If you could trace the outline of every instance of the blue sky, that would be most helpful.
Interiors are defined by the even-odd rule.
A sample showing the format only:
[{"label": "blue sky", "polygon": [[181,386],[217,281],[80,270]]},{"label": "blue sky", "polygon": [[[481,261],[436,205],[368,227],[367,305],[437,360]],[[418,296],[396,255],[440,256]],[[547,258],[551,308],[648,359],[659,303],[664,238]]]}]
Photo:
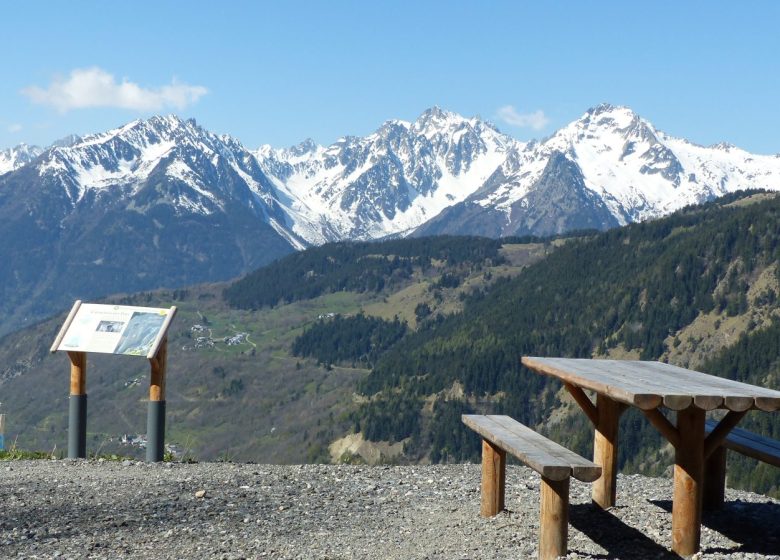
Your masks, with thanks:
[{"label": "blue sky", "polygon": [[706,145],[725,140],[756,153],[780,153],[780,2],[414,2],[51,2],[10,2],[3,5],[0,68],[0,149],[24,142],[45,145],[62,136],[106,130],[136,118],[171,113],[194,118],[211,131],[232,134],[251,149],[265,143],[282,147],[309,137],[325,145],[346,134],[367,135],[390,117],[411,120],[433,104],[468,116],[480,115],[518,139],[543,138],[600,102],[627,105],[665,131]]}]

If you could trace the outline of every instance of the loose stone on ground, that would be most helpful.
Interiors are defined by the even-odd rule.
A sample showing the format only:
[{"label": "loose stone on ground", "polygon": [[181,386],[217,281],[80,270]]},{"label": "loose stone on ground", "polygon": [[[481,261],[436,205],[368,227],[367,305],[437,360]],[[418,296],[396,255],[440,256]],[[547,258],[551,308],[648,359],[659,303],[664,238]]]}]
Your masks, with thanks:
[{"label": "loose stone on ground", "polygon": [[[211,463],[191,464],[158,464],[79,461],[18,461],[2,470],[0,477],[0,555],[4,558],[202,558],[433,558],[535,558],[539,519],[539,475],[524,467],[510,466],[507,473],[507,511],[489,519],[479,517],[480,465],[390,466],[375,467],[310,465],[292,466]],[[622,476],[618,480],[618,507],[603,513],[590,505],[590,485],[572,481],[568,558],[671,558],[671,479]],[[729,490],[724,511],[705,515],[700,558],[725,559],[780,558],[780,502],[762,496]]]}]

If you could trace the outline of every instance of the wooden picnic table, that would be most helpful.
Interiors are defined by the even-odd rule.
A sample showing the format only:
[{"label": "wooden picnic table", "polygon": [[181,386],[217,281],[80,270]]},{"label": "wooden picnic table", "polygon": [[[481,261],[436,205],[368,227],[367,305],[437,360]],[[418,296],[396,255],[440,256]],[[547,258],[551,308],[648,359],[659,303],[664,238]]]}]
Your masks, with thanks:
[{"label": "wooden picnic table", "polygon": [[[595,426],[594,447],[594,462],[602,467],[602,477],[593,484],[593,502],[604,509],[615,506],[617,465],[618,423],[620,415],[627,406],[636,406],[675,448],[674,486],[672,520],[672,550],[685,557],[699,551],[705,461],[719,446],[748,410],[780,411],[780,391],[763,388],[659,362],[639,361],[522,357],[522,364],[535,372],[559,378],[572,396]],[[705,432],[705,412],[717,409],[729,411],[708,436]],[[661,406],[676,411],[677,421],[674,426],[660,410]],[[595,405],[582,390],[590,390],[596,393]]]}]

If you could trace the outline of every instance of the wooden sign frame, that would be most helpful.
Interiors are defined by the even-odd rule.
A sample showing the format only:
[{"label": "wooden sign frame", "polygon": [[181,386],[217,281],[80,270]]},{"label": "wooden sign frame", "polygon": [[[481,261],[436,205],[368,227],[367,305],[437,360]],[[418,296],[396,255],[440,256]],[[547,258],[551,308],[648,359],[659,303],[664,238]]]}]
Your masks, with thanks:
[{"label": "wooden sign frame", "polygon": [[[105,347],[92,345],[88,342],[70,345],[74,350],[63,349],[63,344],[82,306],[82,300],[76,300],[51,347],[50,352],[65,351],[71,363],[70,372],[69,423],[68,434],[68,455],[69,459],[86,458],[86,429],[87,407],[86,377],[88,352],[110,353],[120,355],[139,355],[122,352],[116,353],[119,346],[111,344],[116,340],[121,340],[122,329],[126,329],[128,324],[117,321],[100,321],[97,330],[105,330],[108,343]],[[129,314],[132,322],[133,314],[144,313],[158,313],[165,316],[145,356],[149,361],[151,370],[147,422],[147,443],[146,462],[162,462],[164,455],[165,412],[166,407],[165,392],[167,361],[167,337],[169,328],[177,310],[175,306],[165,309],[95,304],[86,304],[96,313],[104,313],[109,317],[111,312]]]}]

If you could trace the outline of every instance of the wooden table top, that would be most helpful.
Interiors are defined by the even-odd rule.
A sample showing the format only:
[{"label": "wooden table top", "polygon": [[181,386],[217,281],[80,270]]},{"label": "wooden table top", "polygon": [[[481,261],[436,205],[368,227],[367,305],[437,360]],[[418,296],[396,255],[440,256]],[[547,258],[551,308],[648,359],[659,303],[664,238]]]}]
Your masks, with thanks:
[{"label": "wooden table top", "polygon": [[523,357],[522,364],[539,373],[556,377],[567,383],[603,394],[615,400],[643,409],[650,409],[662,406],[675,410],[682,410],[692,405],[705,410],[724,409],[739,411],[754,409],[769,411],[780,410],[780,391],[755,386],[655,361],[611,360]]}]

